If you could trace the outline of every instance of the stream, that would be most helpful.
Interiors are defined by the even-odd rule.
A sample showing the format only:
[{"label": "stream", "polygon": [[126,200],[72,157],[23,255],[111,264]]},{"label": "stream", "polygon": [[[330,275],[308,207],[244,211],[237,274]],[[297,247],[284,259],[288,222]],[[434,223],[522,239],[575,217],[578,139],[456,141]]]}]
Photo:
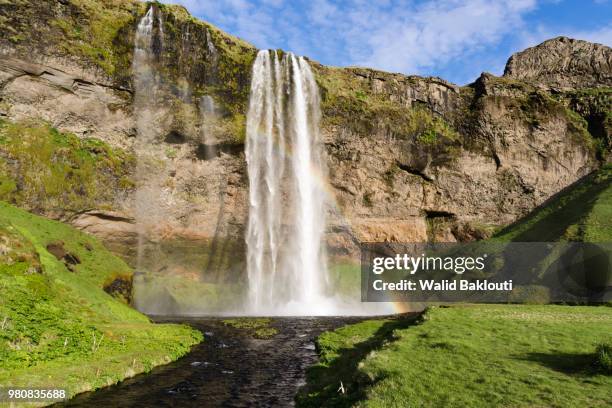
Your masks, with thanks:
[{"label": "stream", "polygon": [[157,318],[156,322],[167,322],[186,323],[201,331],[205,338],[203,342],[193,347],[191,352],[177,361],[155,368],[147,374],[141,374],[115,385],[95,391],[81,394],[70,400],[54,406],[73,407],[292,407],[295,394],[305,382],[305,370],[317,360],[314,341],[323,331],[332,330],[340,326],[364,320],[358,317],[274,318],[271,325],[280,332],[270,339],[254,339],[247,331],[223,325],[222,318],[182,318]]}]

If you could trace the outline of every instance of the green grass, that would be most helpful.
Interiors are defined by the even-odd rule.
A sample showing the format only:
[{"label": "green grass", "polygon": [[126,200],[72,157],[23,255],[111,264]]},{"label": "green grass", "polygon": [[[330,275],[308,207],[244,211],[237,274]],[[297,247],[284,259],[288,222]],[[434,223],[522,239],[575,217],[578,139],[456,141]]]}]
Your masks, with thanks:
[{"label": "green grass", "polygon": [[[385,319],[368,321],[325,333],[317,340],[320,362],[309,370],[307,385],[297,397],[298,406],[307,407],[331,406],[336,407],[360,406],[377,407],[498,406],[533,407],[609,406],[612,402],[612,378],[609,374],[610,344],[612,337],[612,308],[550,305],[479,305],[430,309],[420,325],[406,319]],[[609,242],[612,238],[612,166],[608,165],[565,190],[519,221],[497,233],[492,241],[568,241]],[[342,384],[345,393],[338,391]]]},{"label": "green grass", "polygon": [[612,165],[607,165],[598,171],[588,176],[579,182],[558,194],[524,218],[497,233],[494,238],[503,240],[523,242],[540,241],[570,241],[603,242],[612,240]]},{"label": "green grass", "polygon": [[[491,406],[544,407],[610,406],[612,402],[612,377],[604,372],[597,363],[595,353],[598,344],[609,343],[612,336],[612,308],[604,307],[501,305],[469,305],[429,309],[420,325],[401,318],[367,321],[328,332],[319,337],[317,345],[321,356],[320,362],[309,370],[307,386],[297,398],[299,407],[346,407],[350,406],[385,407],[487,407]],[[341,381],[346,393],[337,392]]]},{"label": "green grass", "polygon": [[272,319],[268,318],[233,318],[231,319],[226,319],[222,321],[225,325],[233,327],[237,329],[244,330],[255,338],[264,339],[270,338],[278,334],[278,329],[271,327]]},{"label": "green grass", "polygon": [[[117,277],[131,278],[131,270],[123,261],[109,253],[97,240],[64,224],[39,217],[0,201],[0,385],[67,388],[69,395],[105,386],[175,359],[187,353],[191,346],[202,339],[201,334],[185,326],[151,324],[148,318],[105,292],[102,287]],[[48,244],[62,241],[66,250],[79,258],[80,262],[70,272],[66,265],[46,250]]]}]

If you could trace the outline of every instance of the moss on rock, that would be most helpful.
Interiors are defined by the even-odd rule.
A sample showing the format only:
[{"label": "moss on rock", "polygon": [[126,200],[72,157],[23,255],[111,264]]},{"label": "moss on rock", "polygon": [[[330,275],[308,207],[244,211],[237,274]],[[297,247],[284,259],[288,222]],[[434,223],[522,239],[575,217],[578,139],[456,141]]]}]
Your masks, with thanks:
[{"label": "moss on rock", "polygon": [[81,139],[70,133],[62,133],[48,125],[37,121],[23,122],[11,122],[1,121],[0,126],[0,200],[6,200],[23,208],[40,213],[73,213],[92,208],[112,208],[115,201],[134,187],[130,177],[135,161],[133,155],[122,150],[111,147],[106,143],[96,139]]}]

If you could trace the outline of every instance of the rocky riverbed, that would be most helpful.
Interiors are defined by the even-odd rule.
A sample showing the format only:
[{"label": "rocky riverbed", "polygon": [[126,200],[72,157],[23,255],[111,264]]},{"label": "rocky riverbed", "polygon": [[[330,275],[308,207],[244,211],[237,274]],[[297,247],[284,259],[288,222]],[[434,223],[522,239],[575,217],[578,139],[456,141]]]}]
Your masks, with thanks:
[{"label": "rocky riverbed", "polygon": [[316,362],[315,338],[324,331],[334,329],[346,324],[357,322],[364,318],[356,317],[274,318],[268,327],[278,330],[277,334],[267,338],[256,338],[251,331],[225,324],[224,318],[206,318],[190,319],[182,318],[156,319],[165,322],[177,322],[186,323],[203,332],[205,340],[198,345],[185,357],[177,361],[109,387],[93,392],[82,394],[71,400],[57,406],[74,407],[89,407],[96,406],[129,407],[151,406],[162,407],[239,407],[272,406],[279,407],[292,406],[299,387],[305,384],[306,369]]}]

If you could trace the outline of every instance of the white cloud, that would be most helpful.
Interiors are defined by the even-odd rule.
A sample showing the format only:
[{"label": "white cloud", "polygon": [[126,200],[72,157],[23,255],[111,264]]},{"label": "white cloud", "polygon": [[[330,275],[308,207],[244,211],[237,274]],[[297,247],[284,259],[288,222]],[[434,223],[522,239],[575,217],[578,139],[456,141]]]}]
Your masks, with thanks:
[{"label": "white cloud", "polygon": [[612,23],[606,26],[598,29],[587,31],[571,31],[570,29],[568,36],[575,38],[603,44],[608,46],[612,46]]},{"label": "white cloud", "polygon": [[379,18],[386,23],[368,28],[369,21],[362,28],[358,37],[350,40],[354,44],[367,44],[360,52],[360,58],[354,61],[359,64],[378,67],[387,70],[411,73],[427,73],[432,67],[446,64],[453,59],[463,57],[484,47],[494,45],[505,35],[522,25],[522,14],[531,10],[536,4],[532,1],[523,1],[511,3],[483,0],[464,2],[448,0],[427,3],[421,6],[405,9],[394,8]]}]

